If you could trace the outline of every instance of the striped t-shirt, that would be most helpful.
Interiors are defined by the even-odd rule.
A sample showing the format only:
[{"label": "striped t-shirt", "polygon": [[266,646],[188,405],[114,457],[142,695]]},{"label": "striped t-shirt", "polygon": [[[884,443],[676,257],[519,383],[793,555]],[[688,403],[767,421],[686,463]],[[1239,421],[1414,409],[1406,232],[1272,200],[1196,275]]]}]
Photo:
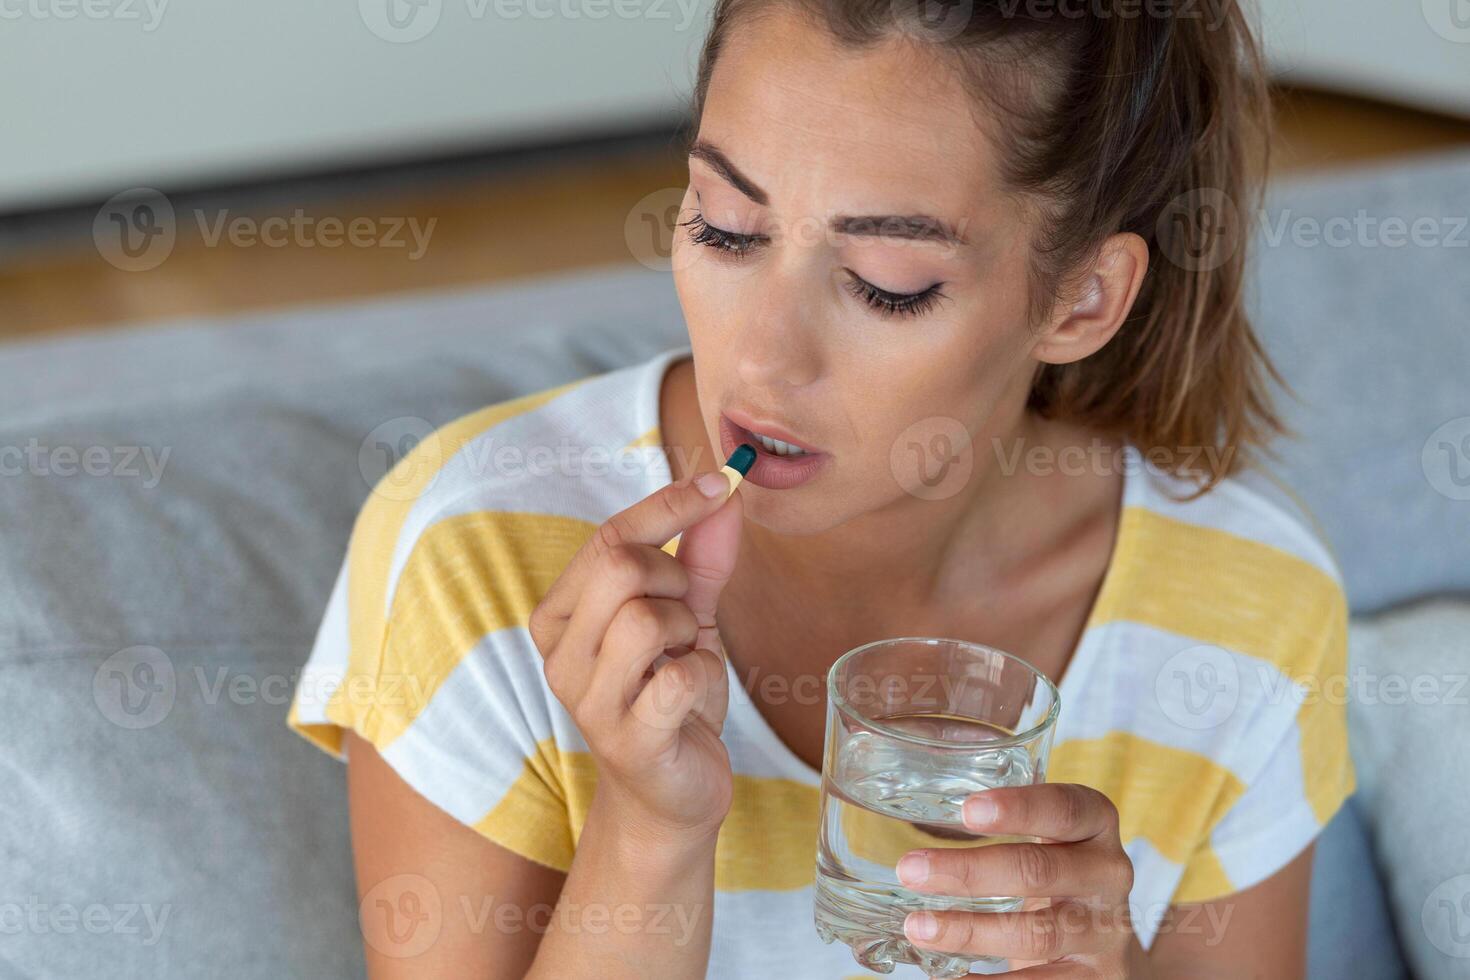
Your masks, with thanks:
[{"label": "striped t-shirt", "polygon": [[[339,757],[344,727],[359,733],[422,796],[493,841],[552,869],[569,869],[598,776],[584,739],[548,685],[527,625],[532,610],[577,550],[607,518],[673,481],[659,431],[660,386],[667,368],[691,353],[686,345],[637,364],[487,407],[436,430],[379,482],[359,517],[290,713],[293,728]],[[1354,787],[1343,705],[1329,681],[1345,674],[1347,605],[1331,553],[1269,482],[1233,476],[1196,501],[1178,502],[1193,487],[1153,466],[1130,444],[1123,455],[1124,501],[1113,553],[1090,617],[1060,684],[1061,710],[1047,774],[1050,781],[1091,784],[1114,801],[1136,877],[1130,900],[1135,931],[1148,947],[1167,905],[1218,899],[1270,876],[1308,845]],[[729,708],[723,735],[735,776],[733,804],[718,836],[710,978],[732,980],[778,976],[815,980],[869,977],[845,946],[817,938],[812,909],[820,775],[792,752],[767,724],[731,666]],[[900,966],[891,976],[922,978],[919,968]]]}]

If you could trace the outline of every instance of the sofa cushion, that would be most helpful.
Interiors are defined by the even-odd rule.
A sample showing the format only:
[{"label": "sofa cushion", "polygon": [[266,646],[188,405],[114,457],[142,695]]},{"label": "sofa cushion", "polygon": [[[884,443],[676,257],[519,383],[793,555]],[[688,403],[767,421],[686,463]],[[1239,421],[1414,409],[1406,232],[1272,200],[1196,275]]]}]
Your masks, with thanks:
[{"label": "sofa cushion", "polygon": [[1470,781],[1470,596],[1425,598],[1358,621],[1350,633],[1350,682],[1347,686],[1352,751],[1359,778],[1358,801],[1365,819],[1405,953],[1418,980],[1448,980],[1470,975]]}]

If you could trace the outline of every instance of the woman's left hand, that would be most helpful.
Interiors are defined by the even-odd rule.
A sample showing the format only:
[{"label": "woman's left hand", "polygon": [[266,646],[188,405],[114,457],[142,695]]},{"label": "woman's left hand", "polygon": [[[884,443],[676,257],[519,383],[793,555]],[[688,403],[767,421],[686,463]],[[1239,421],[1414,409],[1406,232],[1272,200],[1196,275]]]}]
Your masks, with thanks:
[{"label": "woman's left hand", "polygon": [[[1022,963],[1050,965],[1023,971],[1028,978],[1138,978],[1145,964],[1132,928],[1128,900],[1133,881],[1133,865],[1121,845],[1117,809],[1104,794],[1081,784],[1048,783],[988,790],[967,797],[962,812],[966,828],[977,833],[1041,837],[1048,843],[1009,842],[964,848],[919,849],[907,853],[897,866],[900,880],[913,891],[969,897],[1022,896],[1028,900],[1025,910],[999,913],[915,912],[905,918],[905,934],[916,946],[959,955],[1006,957],[1013,969]],[[1046,907],[1030,908],[1036,899],[1051,900]],[[926,919],[934,925],[932,934],[921,931]]]}]

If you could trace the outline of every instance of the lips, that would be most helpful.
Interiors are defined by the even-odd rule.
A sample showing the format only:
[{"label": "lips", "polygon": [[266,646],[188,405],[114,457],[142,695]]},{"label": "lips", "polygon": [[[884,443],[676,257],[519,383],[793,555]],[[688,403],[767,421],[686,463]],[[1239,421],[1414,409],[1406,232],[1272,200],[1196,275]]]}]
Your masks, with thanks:
[{"label": "lips", "polygon": [[790,429],[778,422],[766,420],[738,408],[730,408],[723,414],[739,428],[746,430],[747,434],[758,433],[783,442],[810,453],[819,453],[823,451],[793,433]]}]

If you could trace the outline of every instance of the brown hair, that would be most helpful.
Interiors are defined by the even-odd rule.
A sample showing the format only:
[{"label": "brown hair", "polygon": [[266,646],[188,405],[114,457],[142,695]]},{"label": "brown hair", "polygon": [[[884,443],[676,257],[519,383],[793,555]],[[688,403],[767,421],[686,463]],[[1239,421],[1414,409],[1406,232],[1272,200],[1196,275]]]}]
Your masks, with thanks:
[{"label": "brown hair", "polygon": [[[1191,500],[1252,461],[1252,450],[1267,452],[1273,435],[1291,433],[1272,408],[1265,375],[1286,386],[1256,337],[1243,305],[1247,237],[1242,219],[1257,212],[1268,165],[1269,101],[1261,56],[1244,13],[1235,0],[951,0],[940,18],[931,17],[936,0],[717,0],[698,68],[686,148],[697,132],[715,62],[739,18],[781,7],[801,12],[843,44],[857,49],[898,38],[930,44],[959,72],[975,98],[1004,119],[1000,135],[1003,181],[1040,217],[1031,280],[1033,319],[1045,317],[1070,274],[1087,268],[1108,235],[1135,232],[1149,244],[1151,265],[1127,321],[1105,347],[1076,363],[1038,365],[1027,406],[1044,418],[1060,418],[1128,438],[1147,455],[1156,446],[1168,455],[1154,462],[1201,485]],[[1202,469],[1189,461],[1194,450],[1203,451]]]}]

